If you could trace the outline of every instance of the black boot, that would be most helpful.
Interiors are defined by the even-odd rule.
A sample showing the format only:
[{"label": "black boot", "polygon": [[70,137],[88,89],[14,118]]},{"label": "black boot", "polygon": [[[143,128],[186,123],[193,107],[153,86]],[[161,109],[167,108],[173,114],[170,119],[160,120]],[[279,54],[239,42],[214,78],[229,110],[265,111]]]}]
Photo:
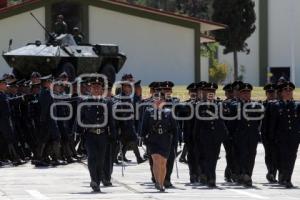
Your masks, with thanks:
[{"label": "black boot", "polygon": [[207,185],[208,185],[209,188],[215,188],[216,186],[215,180],[209,180]]},{"label": "black boot", "polygon": [[288,189],[290,189],[294,187],[294,185],[289,181],[285,181],[285,187]]},{"label": "black boot", "polygon": [[266,175],[266,179],[267,179],[269,183],[277,183],[277,181],[274,175],[269,173]]},{"label": "black boot", "polygon": [[247,187],[252,187],[252,180],[250,176],[248,175],[244,175],[243,178],[243,184]]},{"label": "black boot", "polygon": [[111,187],[112,185],[111,181],[109,181],[104,179],[102,180],[103,186],[107,187]]},{"label": "black boot", "polygon": [[141,158],[137,158],[137,163],[140,164],[141,164],[147,161],[148,160],[145,160],[140,157]]},{"label": "black boot", "polygon": [[100,187],[96,182],[92,181],[90,184],[90,186],[93,190],[95,192],[101,192]]},{"label": "black boot", "polygon": [[168,180],[165,180],[164,183],[165,188],[174,188],[173,184]]}]

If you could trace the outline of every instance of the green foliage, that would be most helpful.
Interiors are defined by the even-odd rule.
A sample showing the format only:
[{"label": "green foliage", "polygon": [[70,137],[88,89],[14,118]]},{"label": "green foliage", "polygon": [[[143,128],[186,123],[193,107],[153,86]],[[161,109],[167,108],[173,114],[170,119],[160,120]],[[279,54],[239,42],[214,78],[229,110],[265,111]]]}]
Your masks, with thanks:
[{"label": "green foliage", "polygon": [[219,62],[215,59],[213,59],[212,65],[209,70],[210,81],[220,84],[226,79],[228,72],[228,66],[226,64],[218,63]]},{"label": "green foliage", "polygon": [[210,43],[202,45],[201,46],[201,56],[206,57],[210,59],[214,59],[216,54],[217,54],[219,45],[218,43]]},{"label": "green foliage", "polygon": [[255,3],[251,0],[217,0],[213,2],[214,13],[212,17],[214,21],[226,24],[228,27],[227,29],[215,32],[214,34],[218,42],[225,47],[224,53],[226,54],[235,51],[240,52],[244,52],[249,53],[250,51],[248,45],[245,41],[253,34],[256,29],[255,23],[256,19],[256,14],[254,9]]},{"label": "green foliage", "polygon": [[209,5],[211,4],[212,0],[125,0],[129,3],[137,4],[147,6],[172,12],[176,12],[181,14],[195,17],[200,18],[208,19],[209,17]]},{"label": "green foliage", "polygon": [[177,8],[179,12],[190,16],[204,19],[208,19],[209,17],[209,5],[211,4],[212,0],[189,0],[191,1],[183,0],[177,0]]}]

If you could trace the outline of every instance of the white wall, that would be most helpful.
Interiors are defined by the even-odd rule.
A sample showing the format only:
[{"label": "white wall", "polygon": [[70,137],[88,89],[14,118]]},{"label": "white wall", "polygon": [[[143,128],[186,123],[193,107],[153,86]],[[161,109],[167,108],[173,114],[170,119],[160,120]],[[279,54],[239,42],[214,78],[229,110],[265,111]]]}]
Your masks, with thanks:
[{"label": "white wall", "polygon": [[[238,56],[239,66],[243,65],[244,66],[246,71],[244,75],[244,81],[255,85],[259,85],[259,32],[259,0],[254,0],[255,4],[255,9],[257,17],[256,24],[256,30],[251,37],[247,40],[248,46],[251,50],[250,54],[246,55],[245,53],[239,53]],[[222,46],[219,50],[219,62],[228,64],[230,68],[230,71],[234,72],[233,71],[233,55],[232,53],[225,55],[223,53],[223,48]],[[232,74],[230,74],[227,79],[226,81],[229,82],[233,80]],[[274,0],[270,0],[271,2]]]},{"label": "white wall", "polygon": [[[269,0],[269,67],[291,67],[294,62],[296,70],[295,71],[291,71],[294,76],[297,85],[300,86],[300,56],[299,58],[300,50],[300,41],[299,37],[300,33],[300,28],[298,19],[300,18],[300,12],[297,10],[300,6],[300,0],[284,0],[286,1],[278,0]],[[292,51],[294,46],[294,58],[293,56]]]},{"label": "white wall", "polygon": [[[39,26],[28,12],[20,14],[0,20],[0,51],[1,55],[3,51],[7,51],[9,40],[13,38],[13,43],[12,48],[15,49],[27,44],[29,42],[33,42],[37,40],[45,41],[45,35],[43,29]],[[3,58],[4,57],[0,56],[0,77],[4,73],[11,72],[11,67],[10,69]],[[43,23],[45,22],[45,8],[40,8],[32,11],[39,20]]]},{"label": "white wall", "polygon": [[141,79],[143,84],[147,84],[152,81],[172,80],[177,84],[187,84],[194,81],[194,68],[195,64],[194,45],[194,30],[178,26],[137,17],[119,13],[91,6],[90,5],[89,10],[90,43],[115,43],[119,45],[121,50],[127,54],[128,60],[126,64],[119,74],[119,78],[125,73],[133,73],[136,79]]}]

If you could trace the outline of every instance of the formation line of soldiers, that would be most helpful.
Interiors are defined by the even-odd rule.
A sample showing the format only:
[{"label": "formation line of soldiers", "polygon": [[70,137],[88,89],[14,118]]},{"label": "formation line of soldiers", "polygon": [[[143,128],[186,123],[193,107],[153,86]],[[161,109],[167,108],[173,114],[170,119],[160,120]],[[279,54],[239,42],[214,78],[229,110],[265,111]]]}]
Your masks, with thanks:
[{"label": "formation line of soldiers", "polygon": [[[77,79],[70,84],[67,73],[62,73],[55,79],[51,75],[43,77],[38,72],[33,72],[29,80],[16,80],[14,76],[10,74],[4,76],[0,81],[0,164],[5,165],[9,164],[20,165],[30,160],[33,165],[40,167],[63,165],[87,158],[91,181],[90,186],[95,192],[100,192],[100,182],[105,186],[112,186],[111,179],[114,164],[123,164],[131,161],[126,158],[126,152],[130,150],[134,152],[138,165],[149,159],[153,183],[159,191],[164,192],[166,188],[174,187],[170,178],[175,166],[178,174],[176,159],[179,154],[177,145],[184,142],[184,148],[180,160],[188,163],[191,183],[199,183],[212,187],[216,187],[216,168],[219,157],[221,145],[225,147],[227,164],[224,177],[227,182],[234,182],[248,187],[252,186],[252,175],[255,162],[257,145],[261,140],[265,148],[265,159],[268,172],[266,178],[271,183],[278,183],[288,188],[294,187],[291,181],[300,140],[300,103],[293,99],[294,84],[284,80],[275,85],[265,85],[266,101],[253,101],[250,96],[253,89],[251,84],[238,81],[227,85],[223,88],[227,99],[223,100],[216,98],[217,84],[204,82],[190,84],[187,88],[190,99],[181,103],[178,98],[172,96],[172,90],[175,84],[170,81],[160,82],[153,82],[149,86],[151,96],[146,99],[142,99],[141,81],[135,81],[131,74],[124,74],[114,97],[112,90],[113,84],[106,81],[100,76],[93,76]],[[143,159],[140,153],[139,146],[143,147],[143,143],[146,147]]]},{"label": "formation line of soldiers", "polygon": [[[272,184],[277,183],[291,189],[293,185],[291,181],[297,155],[300,138],[300,102],[294,101],[293,94],[296,86],[290,82],[281,80],[278,84],[269,84],[264,87],[266,97],[265,101],[254,101],[251,99],[252,85],[239,81],[226,85],[223,89],[227,98],[223,101],[213,98],[218,85],[202,82],[196,84],[192,84],[187,88],[191,97],[186,103],[190,103],[196,107],[198,106],[197,113],[204,118],[195,117],[182,123],[185,146],[185,152],[187,152],[187,162],[189,167],[191,183],[199,182],[203,184],[207,184],[211,187],[215,187],[216,173],[216,166],[219,156],[221,144],[225,147],[227,165],[225,171],[225,181],[238,183],[247,187],[252,186],[252,177],[258,143],[262,141],[265,151],[265,161],[268,171],[266,178]],[[183,153],[180,160],[184,163],[186,154]],[[183,114],[186,115],[191,111],[187,109]],[[206,105],[203,102],[212,102]],[[216,116],[210,113],[217,113]],[[218,108],[218,112],[214,111]]]}]

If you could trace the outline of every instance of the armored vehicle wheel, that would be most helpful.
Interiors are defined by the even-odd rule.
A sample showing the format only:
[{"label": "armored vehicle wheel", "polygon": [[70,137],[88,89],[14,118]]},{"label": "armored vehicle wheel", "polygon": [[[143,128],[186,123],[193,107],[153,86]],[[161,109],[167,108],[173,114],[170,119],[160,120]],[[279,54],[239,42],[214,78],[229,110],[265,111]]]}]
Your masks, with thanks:
[{"label": "armored vehicle wheel", "polygon": [[64,72],[66,72],[67,73],[69,77],[69,81],[73,81],[76,77],[75,68],[72,63],[68,62],[64,63],[61,67],[59,71],[59,75],[60,74]]},{"label": "armored vehicle wheel", "polygon": [[104,65],[104,68],[103,66],[99,73],[104,75],[107,76],[108,80],[109,81],[113,83],[115,82],[116,76],[116,71],[114,67],[111,63],[108,63]]}]

